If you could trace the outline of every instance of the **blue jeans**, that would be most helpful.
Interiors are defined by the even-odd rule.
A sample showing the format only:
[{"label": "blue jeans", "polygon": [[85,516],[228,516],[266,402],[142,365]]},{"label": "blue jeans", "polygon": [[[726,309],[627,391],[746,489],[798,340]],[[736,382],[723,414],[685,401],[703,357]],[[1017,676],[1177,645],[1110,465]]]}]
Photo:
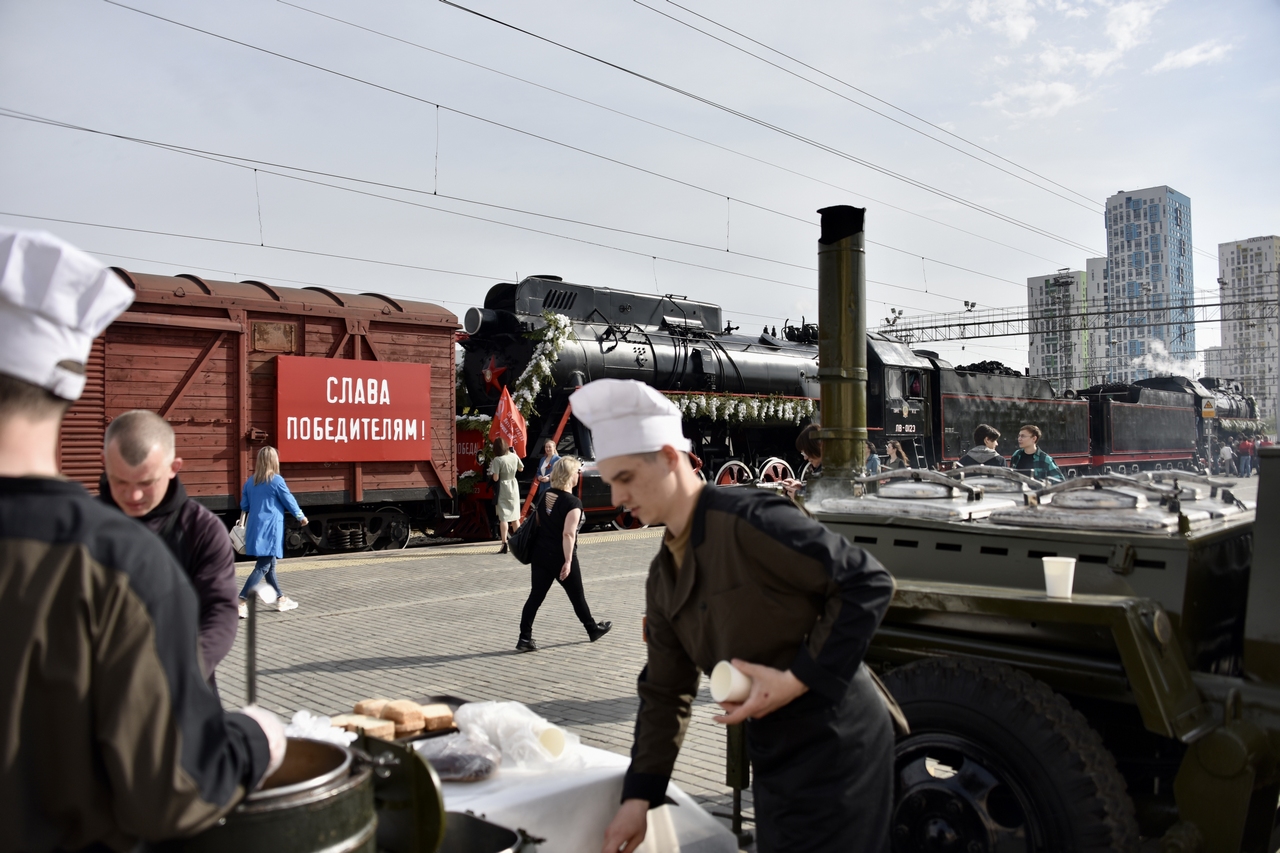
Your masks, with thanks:
[{"label": "blue jeans", "polygon": [[274,589],[278,597],[283,595],[277,580],[275,570],[276,556],[261,556],[257,558],[255,567],[246,582],[240,593],[240,599],[246,599],[250,593],[264,578]]},{"label": "blue jeans", "polygon": [[1242,455],[1240,458],[1240,476],[1246,478],[1251,477],[1252,461],[1252,457],[1248,455]]}]

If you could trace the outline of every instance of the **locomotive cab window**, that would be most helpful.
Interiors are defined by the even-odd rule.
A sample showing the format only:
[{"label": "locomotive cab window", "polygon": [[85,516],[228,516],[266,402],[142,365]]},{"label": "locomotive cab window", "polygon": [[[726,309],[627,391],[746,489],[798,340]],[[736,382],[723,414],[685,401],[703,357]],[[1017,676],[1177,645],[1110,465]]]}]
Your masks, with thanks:
[{"label": "locomotive cab window", "polygon": [[906,374],[906,384],[907,396],[913,398],[922,398],[924,395],[924,385],[921,373],[917,371],[908,371]]},{"label": "locomotive cab window", "polygon": [[894,369],[889,369],[885,371],[885,396],[891,399],[900,399],[904,398],[904,380],[903,371]]}]

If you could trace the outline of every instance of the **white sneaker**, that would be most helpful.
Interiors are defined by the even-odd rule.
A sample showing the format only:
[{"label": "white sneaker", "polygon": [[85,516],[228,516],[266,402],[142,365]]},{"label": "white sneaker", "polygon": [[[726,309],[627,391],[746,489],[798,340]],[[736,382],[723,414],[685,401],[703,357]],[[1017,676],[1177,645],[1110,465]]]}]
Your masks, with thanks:
[{"label": "white sneaker", "polygon": [[239,619],[248,619],[248,608],[247,603],[244,599],[240,599],[238,606]]},{"label": "white sneaker", "polygon": [[280,612],[285,612],[298,608],[299,603],[286,596],[281,596],[277,602],[277,610]]}]

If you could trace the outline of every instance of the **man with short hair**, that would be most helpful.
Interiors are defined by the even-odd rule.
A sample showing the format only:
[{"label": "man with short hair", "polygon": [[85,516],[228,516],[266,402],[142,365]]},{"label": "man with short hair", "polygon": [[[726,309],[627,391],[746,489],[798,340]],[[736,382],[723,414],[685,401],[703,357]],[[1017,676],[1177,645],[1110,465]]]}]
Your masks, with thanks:
[{"label": "man with short hair", "polygon": [[1040,427],[1028,423],[1020,428],[1017,438],[1019,449],[1013,452],[1010,462],[1010,467],[1034,478],[1059,483],[1065,479],[1052,457],[1037,447],[1042,435]]},{"label": "man with short hair", "polygon": [[117,417],[109,424],[104,441],[104,472],[99,485],[99,499],[139,521],[164,541],[181,565],[196,591],[199,602],[199,638],[203,664],[210,686],[216,691],[215,669],[234,644],[238,623],[234,552],[226,527],[213,513],[188,495],[178,475],[184,460],[176,455],[174,430],[162,417],[150,411],[132,410]]},{"label": "man with short hair", "polygon": [[3,849],[27,852],[130,850],[141,840],[160,841],[195,833],[215,823],[282,763],[287,742],[280,721],[260,707],[226,714],[203,678],[197,643],[197,598],[170,553],[154,535],[93,499],[81,486],[57,475],[59,425],[67,409],[82,393],[92,340],[133,301],[129,288],[99,262],[49,234],[0,228],[0,413],[0,733],[0,824],[4,829]]},{"label": "man with short hair", "polygon": [[998,440],[1001,434],[996,428],[984,423],[977,426],[974,431],[973,436],[974,446],[963,456],[958,461],[959,466],[981,466],[1004,467],[1006,463],[1004,459],[997,449]]},{"label": "man with short hair", "polygon": [[646,586],[646,664],[637,681],[640,700],[631,764],[623,784],[622,805],[605,834],[604,853],[630,853],[645,839],[647,810],[662,805],[702,674],[726,659],[753,680],[750,695],[741,702],[724,702],[719,724],[745,723],[753,774],[759,851],[886,851],[893,794],[894,733],[885,701],[862,659],[894,592],[893,578],[875,559],[799,511],[789,500],[766,490],[706,486],[693,471],[678,409],[654,389],[633,380],[603,380],[588,383],[570,397],[575,416],[592,430],[599,473],[611,487],[613,504],[626,506],[642,523],[667,525],[663,543],[651,565]]}]

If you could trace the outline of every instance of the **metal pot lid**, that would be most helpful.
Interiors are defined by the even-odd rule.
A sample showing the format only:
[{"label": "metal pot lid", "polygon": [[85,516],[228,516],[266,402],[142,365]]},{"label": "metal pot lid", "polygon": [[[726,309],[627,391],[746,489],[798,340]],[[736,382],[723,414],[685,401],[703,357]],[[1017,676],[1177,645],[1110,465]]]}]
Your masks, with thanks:
[{"label": "metal pot lid", "polygon": [[986,495],[991,495],[996,493],[1005,494],[1020,494],[1029,493],[1035,491],[1029,486],[1020,482],[992,477],[967,477],[962,481],[971,486],[978,486],[983,488]]},{"label": "metal pot lid", "polygon": [[1146,496],[1139,492],[1112,488],[1103,488],[1064,492],[1052,495],[1045,500],[1057,510],[1138,510],[1148,508],[1148,502]]},{"label": "metal pot lid", "polygon": [[[1101,531],[1164,533],[1176,533],[1178,529],[1178,515],[1158,508],[1119,510],[1107,512],[1082,512],[1076,508],[1066,509],[1060,508],[1056,504],[1033,507],[1017,507],[992,513],[989,520],[994,524]],[[1207,519],[1208,513],[1200,513]]]},{"label": "metal pot lid", "polygon": [[956,490],[949,486],[931,482],[904,480],[884,484],[879,487],[877,494],[879,498],[900,499],[950,499],[955,496]]},{"label": "metal pot lid", "polygon": [[949,521],[961,521],[982,519],[999,509],[1011,509],[1017,505],[1013,500],[1005,498],[993,498],[975,502],[968,501],[966,497],[946,499],[905,500],[899,499],[887,499],[880,495],[870,495],[853,498],[829,498],[821,501],[817,509],[818,514],[903,517]]}]

